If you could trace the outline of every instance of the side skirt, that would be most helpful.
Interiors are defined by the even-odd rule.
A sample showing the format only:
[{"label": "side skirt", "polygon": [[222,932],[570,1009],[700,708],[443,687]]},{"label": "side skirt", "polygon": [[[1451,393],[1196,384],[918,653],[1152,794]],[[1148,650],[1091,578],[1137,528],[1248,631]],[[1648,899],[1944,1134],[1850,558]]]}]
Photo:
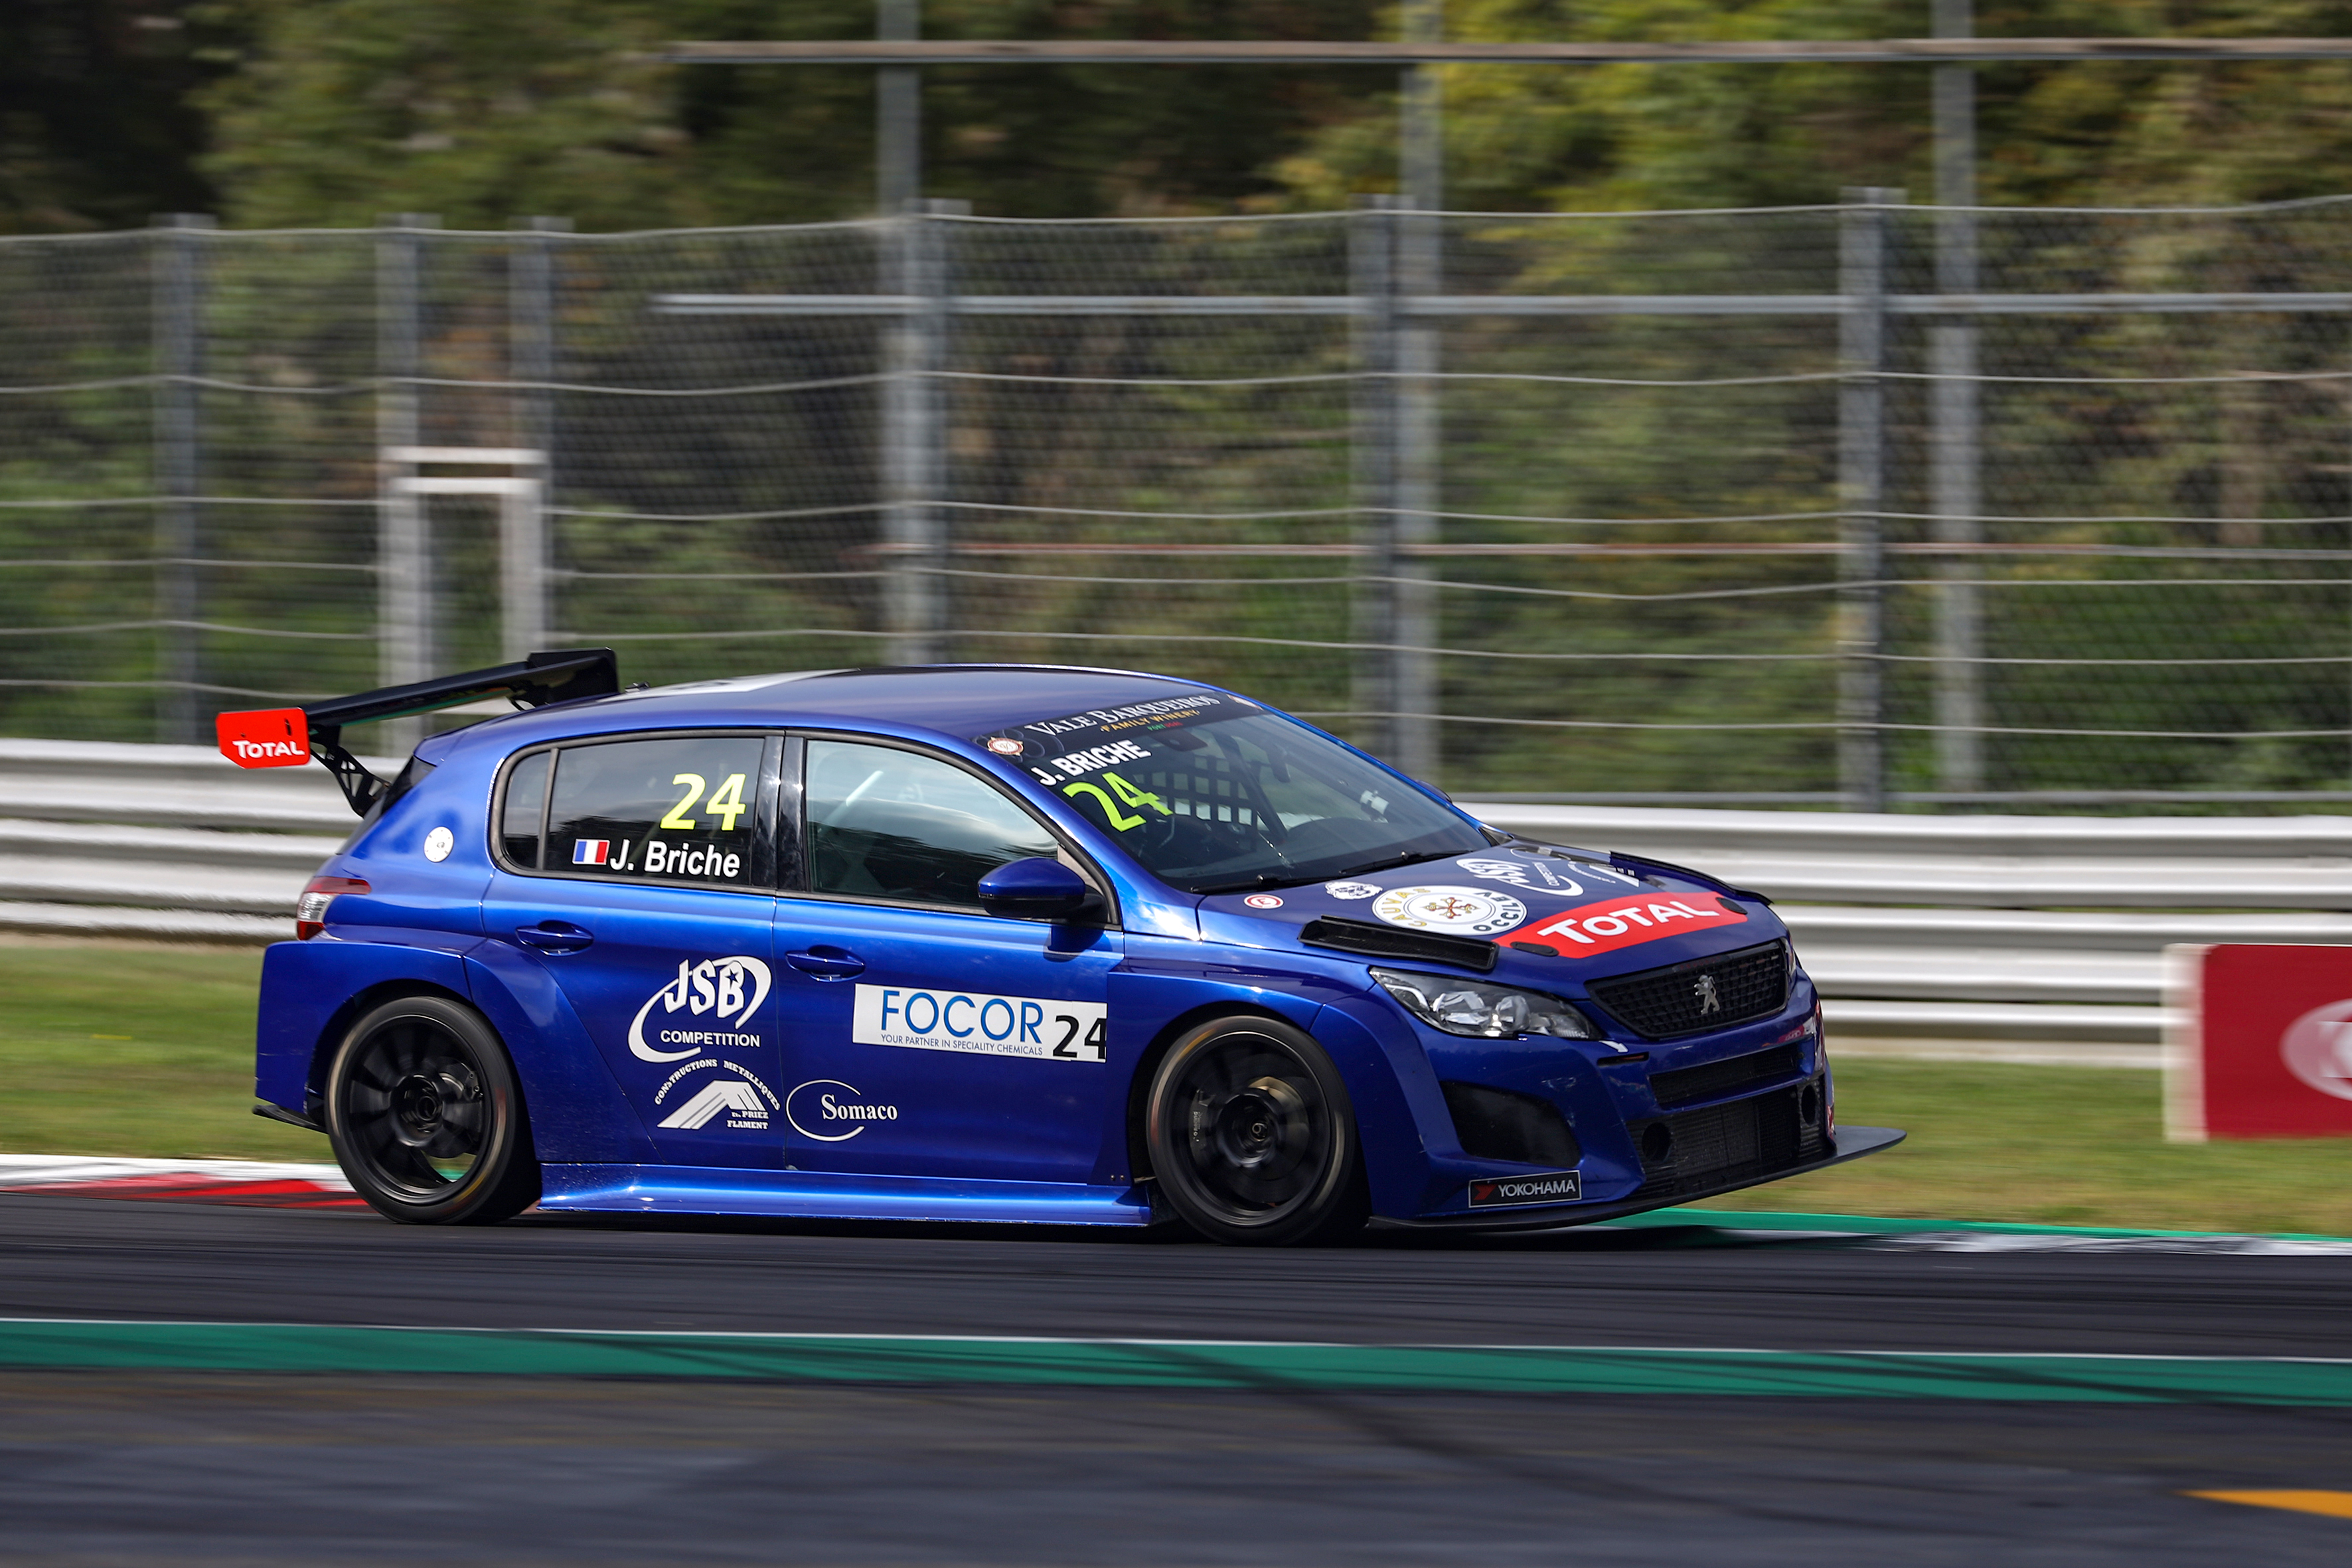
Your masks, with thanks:
[{"label": "side skirt", "polygon": [[1068,1184],[839,1174],[732,1168],[578,1164],[543,1165],[542,1211],[724,1215],[779,1217],[1112,1226],[1142,1226],[1150,1222],[1150,1199],[1142,1189]]}]

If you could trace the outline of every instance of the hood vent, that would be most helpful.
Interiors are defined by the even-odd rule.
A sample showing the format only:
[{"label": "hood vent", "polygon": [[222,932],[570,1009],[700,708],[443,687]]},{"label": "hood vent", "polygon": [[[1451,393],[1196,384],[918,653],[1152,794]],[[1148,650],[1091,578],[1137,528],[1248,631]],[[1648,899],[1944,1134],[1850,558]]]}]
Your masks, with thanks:
[{"label": "hood vent", "polygon": [[1324,916],[1307,923],[1298,938],[1304,943],[1368,956],[1440,963],[1487,973],[1494,970],[1498,953],[1494,943],[1478,939],[1417,931],[1385,924]]}]

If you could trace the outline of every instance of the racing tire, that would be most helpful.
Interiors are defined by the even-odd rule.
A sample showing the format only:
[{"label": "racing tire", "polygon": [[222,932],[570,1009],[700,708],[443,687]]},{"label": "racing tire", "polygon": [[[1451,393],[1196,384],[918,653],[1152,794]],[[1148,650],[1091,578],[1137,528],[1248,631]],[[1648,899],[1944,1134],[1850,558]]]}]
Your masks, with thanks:
[{"label": "racing tire", "polygon": [[446,997],[418,994],[373,1008],[350,1029],[332,1058],[326,1080],[325,1124],[338,1163],[358,1194],[390,1220],[414,1224],[494,1224],[517,1215],[539,1200],[541,1181],[517,1079],[509,1057],[487,1020],[468,1006]]},{"label": "racing tire", "polygon": [[1369,1213],[1360,1141],[1344,1081],[1327,1053],[1306,1033],[1281,1022],[1253,1015],[1213,1019],[1189,1031],[1171,1047],[1155,1072],[1145,1103],[1145,1139],[1159,1194],[1180,1219],[1209,1240],[1230,1245],[1298,1246],[1335,1241],[1360,1229]]}]

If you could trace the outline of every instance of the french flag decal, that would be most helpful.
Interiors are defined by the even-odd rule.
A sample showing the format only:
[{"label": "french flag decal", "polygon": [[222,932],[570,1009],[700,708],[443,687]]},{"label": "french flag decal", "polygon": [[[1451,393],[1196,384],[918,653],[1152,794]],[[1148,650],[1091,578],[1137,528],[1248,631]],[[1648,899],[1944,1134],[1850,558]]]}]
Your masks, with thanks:
[{"label": "french flag decal", "polygon": [[575,842],[573,865],[604,865],[607,863],[611,841],[581,839]]}]

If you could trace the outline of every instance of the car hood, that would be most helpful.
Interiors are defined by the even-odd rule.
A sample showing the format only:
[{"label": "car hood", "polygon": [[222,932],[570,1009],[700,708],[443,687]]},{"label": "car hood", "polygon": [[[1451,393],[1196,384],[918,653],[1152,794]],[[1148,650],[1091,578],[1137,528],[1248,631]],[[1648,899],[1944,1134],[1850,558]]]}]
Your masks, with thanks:
[{"label": "car hood", "polygon": [[1657,868],[1612,867],[1604,857],[1574,850],[1513,846],[1344,879],[1262,892],[1206,895],[1198,905],[1202,937],[1260,948],[1295,948],[1308,923],[1328,918],[1495,942],[1499,949],[1495,973],[1523,984],[1584,980],[1639,971],[1778,940],[1787,930],[1762,901],[1731,898],[1707,883]]}]

